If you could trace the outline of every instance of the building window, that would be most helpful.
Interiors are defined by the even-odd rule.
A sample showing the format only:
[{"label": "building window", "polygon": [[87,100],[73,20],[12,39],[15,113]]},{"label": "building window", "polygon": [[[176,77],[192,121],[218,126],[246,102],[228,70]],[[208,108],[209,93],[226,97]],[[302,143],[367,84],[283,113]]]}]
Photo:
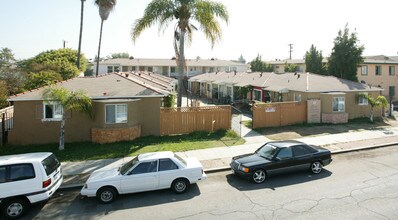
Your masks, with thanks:
[{"label": "building window", "polygon": [[209,70],[210,74],[212,72],[214,72],[214,67],[210,67]]},{"label": "building window", "polygon": [[259,90],[254,89],[253,91],[254,95],[254,100],[258,101],[262,101],[261,96],[262,96],[262,92],[263,91]]},{"label": "building window", "polygon": [[344,112],[345,110],[345,98],[343,97],[333,97],[332,104],[333,112]]},{"label": "building window", "polygon": [[118,72],[116,73],[120,72],[120,67],[118,66],[114,66],[114,72]]},{"label": "building window", "polygon": [[391,76],[395,75],[395,66],[389,66],[389,75]]},{"label": "building window", "polygon": [[58,120],[62,119],[63,111],[62,105],[59,103],[55,102],[51,102],[49,103],[45,103],[44,105],[44,109],[43,114],[44,112],[44,119],[58,119]]},{"label": "building window", "polygon": [[128,70],[128,66],[122,66],[122,72],[127,72]]},{"label": "building window", "polygon": [[394,97],[395,95],[395,86],[389,86],[389,95],[390,97]]},{"label": "building window", "polygon": [[375,75],[382,75],[382,66],[379,65],[375,67]]},{"label": "building window", "polygon": [[170,67],[170,72],[172,73],[176,73],[176,67]]},{"label": "building window", "polygon": [[136,69],[135,65],[134,67],[133,65],[131,68],[131,71],[135,71]]},{"label": "building window", "polygon": [[148,67],[148,72],[153,72],[153,67]]},{"label": "building window", "polygon": [[106,116],[106,124],[125,123],[127,123],[127,104],[109,104],[107,105],[106,106],[106,110],[105,114]]},{"label": "building window", "polygon": [[139,71],[145,71],[145,67],[144,66],[140,66],[139,69]]},{"label": "building window", "polygon": [[368,75],[368,66],[361,66],[361,75]]},{"label": "building window", "polygon": [[297,102],[301,102],[301,94],[294,94],[294,101]]},{"label": "building window", "polygon": [[210,84],[207,84],[207,91],[210,92],[211,91],[210,88]]},{"label": "building window", "polygon": [[[368,99],[365,97],[360,95],[358,98],[360,98],[358,100],[358,104],[361,105],[368,105]],[[366,93],[361,93],[364,95],[369,95]]]},{"label": "building window", "polygon": [[107,73],[112,73],[113,71],[113,66],[107,66]]}]

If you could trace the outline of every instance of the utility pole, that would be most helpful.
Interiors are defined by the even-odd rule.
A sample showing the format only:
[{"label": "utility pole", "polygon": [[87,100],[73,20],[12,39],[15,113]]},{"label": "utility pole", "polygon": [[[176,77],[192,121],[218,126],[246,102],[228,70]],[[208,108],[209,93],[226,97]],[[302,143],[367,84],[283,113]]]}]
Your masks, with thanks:
[{"label": "utility pole", "polygon": [[67,41],[65,40],[63,40],[63,48],[65,49]]},{"label": "utility pole", "polygon": [[288,44],[289,48],[289,57],[290,61],[292,58],[291,57],[293,50],[293,45],[295,44]]}]

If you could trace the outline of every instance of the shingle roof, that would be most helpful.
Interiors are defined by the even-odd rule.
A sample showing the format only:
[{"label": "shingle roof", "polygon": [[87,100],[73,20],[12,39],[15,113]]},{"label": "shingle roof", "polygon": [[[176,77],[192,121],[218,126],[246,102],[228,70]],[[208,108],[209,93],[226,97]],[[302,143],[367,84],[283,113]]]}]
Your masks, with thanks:
[{"label": "shingle roof", "polygon": [[[65,81],[60,82],[55,85],[61,86],[73,91],[76,90],[83,90],[87,92],[89,96],[93,99],[103,99],[126,98],[153,97],[162,97],[168,94],[156,88],[149,86],[144,85],[133,81],[123,76],[116,74],[107,74],[102,76],[96,77],[78,77]],[[31,91],[19,94],[9,97],[8,101],[36,100],[43,100],[42,96],[43,92],[46,87],[42,87]]]},{"label": "shingle roof", "polygon": [[[119,58],[115,59],[111,59],[100,62],[100,65],[111,65],[134,66],[170,66],[175,67],[177,66],[176,61],[177,60],[167,59],[147,59],[137,58],[133,59],[123,58]],[[216,60],[196,59],[187,59],[187,66],[207,67],[210,66],[218,67],[218,66],[222,67],[227,66],[246,66],[246,64],[232,61],[223,60],[219,60],[215,59]]]},{"label": "shingle roof", "polygon": [[207,73],[192,77],[188,81],[207,82],[211,82],[217,84],[230,84],[236,86],[245,86],[249,85],[263,88],[266,90],[278,92],[284,90],[288,90],[306,92],[339,92],[362,91],[382,91],[381,88],[369,86],[365,84],[360,83],[338,78],[333,76],[327,76],[310,73],[306,73],[302,74],[298,73],[290,73],[278,74],[267,72],[262,73],[258,72],[249,73],[243,72],[233,73],[219,72],[217,73]]}]

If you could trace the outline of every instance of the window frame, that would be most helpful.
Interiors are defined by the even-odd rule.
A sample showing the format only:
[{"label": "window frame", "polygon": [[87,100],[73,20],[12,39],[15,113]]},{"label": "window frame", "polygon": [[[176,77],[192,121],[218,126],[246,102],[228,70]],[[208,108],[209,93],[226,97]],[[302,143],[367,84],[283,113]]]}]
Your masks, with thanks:
[{"label": "window frame", "polygon": [[[151,161],[143,161],[139,163],[129,171],[128,175],[138,175],[152,173],[156,173],[158,172],[159,162],[158,160],[153,160]],[[154,161],[156,164],[155,168],[157,168],[153,171],[140,173],[134,173],[134,170],[141,165],[146,163],[150,163],[150,167]]]},{"label": "window frame", "polygon": [[[43,110],[42,121],[61,121],[63,116],[64,111],[62,106],[60,102],[52,101],[48,102],[43,102]],[[52,116],[51,118],[47,118],[46,113],[47,113],[46,106],[54,106],[51,108],[52,112]],[[58,113],[55,112],[57,107],[61,109],[61,113],[58,112]],[[55,117],[56,116],[58,117]]]},{"label": "window frame", "polygon": [[368,66],[367,65],[363,65],[362,67],[361,65],[361,75],[366,76],[368,75]]},{"label": "window frame", "polygon": [[[36,177],[36,173],[34,167],[32,163],[20,163],[18,164],[14,164],[6,165],[6,179],[5,183],[12,182],[22,181],[24,180],[35,179]],[[14,166],[19,166],[21,165],[25,165],[30,167],[33,173],[33,176],[17,179],[13,180],[12,178],[11,180],[11,168]]]},{"label": "window frame", "polygon": [[[127,103],[120,103],[116,104],[105,104],[105,113],[104,118],[105,116],[105,124],[124,124],[128,123],[128,107]],[[125,111],[126,115],[125,114],[126,120],[124,121],[118,121],[117,119],[117,115],[118,107],[116,106],[125,106],[126,112]],[[114,122],[108,122],[107,119],[107,106],[115,106],[114,117]]]},{"label": "window frame", "polygon": [[381,76],[382,74],[382,66],[380,65],[376,65],[375,68],[375,75],[377,76]]},{"label": "window frame", "polygon": [[[264,91],[257,89],[253,89],[253,100],[255,100],[261,102],[262,102],[262,95],[263,97],[262,92]],[[259,99],[261,100],[257,100],[256,97],[256,92],[260,92],[260,96]]]},{"label": "window frame", "polygon": [[[335,112],[345,112],[345,97],[341,96],[336,96],[338,97],[333,97],[332,100],[332,111]],[[340,100],[338,99],[342,99],[343,103],[342,107],[343,105],[343,107],[344,108],[340,109]],[[334,109],[334,105],[336,98],[337,100],[337,110]]]},{"label": "window frame", "polygon": [[[281,160],[289,159],[293,158],[293,151],[291,147],[283,147],[285,148],[281,148],[275,156],[275,158],[277,158]],[[279,156],[282,151],[285,151],[286,150],[290,151],[290,157],[284,157],[282,158]]]},{"label": "window frame", "polygon": [[[358,105],[359,105],[363,106],[368,105],[368,99],[366,97],[360,96],[358,98]],[[364,93],[362,94],[368,95],[368,93]]]},{"label": "window frame", "polygon": [[294,101],[297,102],[301,102],[302,101],[301,96],[301,94],[298,94],[294,93]]},{"label": "window frame", "polygon": [[[169,171],[178,170],[179,168],[178,164],[175,163],[172,159],[168,158],[161,158],[160,160],[159,158],[158,167],[158,172]],[[161,165],[162,161],[170,161],[173,165],[174,163],[175,168],[171,169],[161,169]]]},{"label": "window frame", "polygon": [[395,66],[389,66],[389,75],[391,76],[395,76]]}]

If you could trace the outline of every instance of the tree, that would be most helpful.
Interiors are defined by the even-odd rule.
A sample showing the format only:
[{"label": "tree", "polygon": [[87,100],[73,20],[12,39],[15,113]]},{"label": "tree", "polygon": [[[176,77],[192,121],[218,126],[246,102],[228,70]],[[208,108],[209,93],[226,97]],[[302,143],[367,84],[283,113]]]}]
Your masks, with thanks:
[{"label": "tree", "polygon": [[293,72],[297,71],[297,64],[291,63],[287,63],[286,61],[284,67],[284,72]]},{"label": "tree", "polygon": [[328,71],[331,75],[345,79],[354,81],[358,81],[357,76],[357,68],[359,64],[363,62],[362,53],[364,49],[364,46],[359,44],[359,41],[356,32],[349,33],[348,25],[346,25],[344,31],[339,30],[338,35],[334,41],[334,46],[330,57],[328,63]]},{"label": "tree", "polygon": [[272,72],[273,70],[273,69],[272,65],[265,63],[267,62],[262,61],[262,57],[258,54],[256,58],[252,61],[250,63],[251,67],[251,71],[254,72]]},{"label": "tree", "polygon": [[28,74],[28,76],[26,84],[24,87],[25,89],[30,90],[38,88],[45,86],[51,85],[59,81],[62,81],[62,77],[59,73],[52,71],[48,71],[44,70],[36,73],[32,73]]},{"label": "tree", "polygon": [[130,57],[128,53],[112,53],[112,54],[107,56],[107,59],[111,59],[124,58],[128,58]]},{"label": "tree", "polygon": [[77,62],[77,68],[80,69],[80,64],[81,48],[82,37],[83,27],[83,22],[84,8],[84,4],[85,0],[81,0],[81,13],[80,24],[79,41],[78,49]]},{"label": "tree", "polygon": [[192,31],[197,29],[192,23],[193,20],[199,24],[199,29],[204,32],[205,36],[211,43],[212,47],[214,47],[215,42],[221,39],[222,33],[220,25],[216,18],[219,18],[228,23],[229,16],[226,8],[223,4],[206,0],[152,0],[145,9],[143,17],[139,19],[137,19],[132,28],[132,39],[134,43],[139,35],[146,29],[156,23],[160,24],[160,29],[167,27],[168,24],[174,20],[177,20],[174,31],[174,48],[178,64],[179,75],[178,78],[178,86],[177,107],[181,107],[182,99],[182,94],[183,80],[185,68],[185,37],[190,42],[192,38]]},{"label": "tree", "polygon": [[370,104],[371,108],[370,113],[370,121],[373,122],[374,109],[380,107],[385,108],[388,106],[388,102],[386,98],[384,96],[380,95],[375,99],[370,95],[366,93],[362,93],[358,95],[361,97],[367,99],[369,104]]},{"label": "tree", "polygon": [[61,127],[59,143],[59,150],[64,150],[64,138],[65,130],[66,116],[66,112],[74,110],[82,112],[88,114],[91,118],[92,114],[92,101],[88,96],[85,91],[80,90],[76,91],[70,91],[63,87],[47,87],[43,92],[43,97],[46,102],[58,102],[63,108],[62,112]]},{"label": "tree", "polygon": [[[3,81],[2,86],[7,92],[6,91],[7,96],[9,95],[13,95],[15,94],[23,91],[23,87],[25,80],[25,74],[18,66],[11,49],[7,48],[1,48],[0,53],[0,81]],[[2,92],[4,92],[3,89]]]},{"label": "tree", "polygon": [[238,62],[245,64],[246,62],[246,61],[243,57],[243,55],[241,55],[238,60]]},{"label": "tree", "polygon": [[322,61],[323,61],[322,51],[318,51],[316,47],[313,45],[311,45],[310,49],[305,54],[304,60],[305,58],[306,71],[309,72],[319,74],[326,74],[326,70],[324,65]]},{"label": "tree", "polygon": [[[97,5],[99,9],[99,13],[101,20],[100,34],[99,41],[98,52],[97,57],[100,57],[100,52],[102,36],[103,24],[104,21],[108,19],[110,13],[114,8],[116,4],[116,0],[95,0],[95,4]],[[97,59],[96,74],[96,76],[98,76],[99,64],[99,59]]]},{"label": "tree", "polygon": [[8,106],[7,97],[8,99],[8,94],[7,85],[5,81],[0,80],[0,109],[4,108]]},{"label": "tree", "polygon": [[65,80],[73,78],[79,75],[80,73],[85,71],[88,62],[84,55],[85,54],[81,54],[81,67],[79,70],[76,66],[77,58],[77,51],[69,48],[64,49],[52,50],[43,52],[39,54],[33,58],[29,60],[27,60],[25,64],[20,64],[25,67],[26,72],[32,72],[36,73],[42,71],[53,71],[58,73],[63,77],[61,78]]},{"label": "tree", "polygon": [[7,48],[1,48],[0,53],[0,68],[8,67],[12,66],[10,65],[16,61],[11,49]]}]

